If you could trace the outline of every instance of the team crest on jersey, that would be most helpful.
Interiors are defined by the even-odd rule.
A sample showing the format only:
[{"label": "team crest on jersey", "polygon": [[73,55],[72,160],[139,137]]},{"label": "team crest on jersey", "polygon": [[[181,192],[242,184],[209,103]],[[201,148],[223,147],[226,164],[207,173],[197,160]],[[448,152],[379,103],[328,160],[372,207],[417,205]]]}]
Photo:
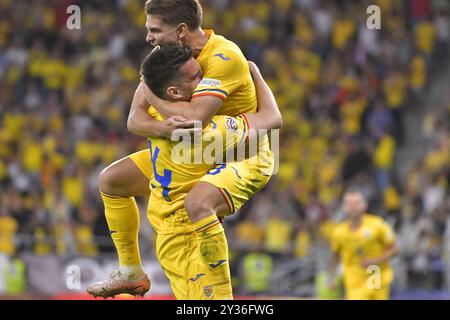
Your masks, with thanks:
[{"label": "team crest on jersey", "polygon": [[198,86],[203,86],[216,87],[220,87],[221,85],[221,81],[216,79],[208,78],[204,78],[199,82]]},{"label": "team crest on jersey", "polygon": [[369,230],[365,230],[363,233],[365,239],[370,239],[372,235],[371,231]]},{"label": "team crest on jersey", "polygon": [[204,293],[207,298],[210,298],[212,296],[213,292],[213,288],[210,286],[204,286],[203,289]]},{"label": "team crest on jersey", "polygon": [[227,129],[232,131],[235,132],[238,130],[238,124],[235,118],[230,117],[226,117],[226,127]]}]

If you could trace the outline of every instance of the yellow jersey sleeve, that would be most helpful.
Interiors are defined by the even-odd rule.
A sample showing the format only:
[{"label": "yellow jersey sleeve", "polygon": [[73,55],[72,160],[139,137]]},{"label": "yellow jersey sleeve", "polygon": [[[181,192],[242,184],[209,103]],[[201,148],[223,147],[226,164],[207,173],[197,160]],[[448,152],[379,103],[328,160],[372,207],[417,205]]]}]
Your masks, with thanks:
[{"label": "yellow jersey sleeve", "polygon": [[383,221],[382,220],[378,227],[379,237],[380,240],[385,246],[389,246],[396,242],[396,237],[394,232],[392,228],[387,222]]},{"label": "yellow jersey sleeve", "polygon": [[340,226],[336,226],[332,233],[331,238],[330,245],[331,249],[335,254],[336,252],[338,255],[342,248],[341,247],[341,235]]},{"label": "yellow jersey sleeve", "polygon": [[214,53],[208,60],[206,67],[203,68],[204,72],[203,78],[193,92],[192,98],[204,96],[214,96],[224,100],[239,89],[243,83],[242,75],[248,73],[248,67],[247,62],[243,56],[232,50],[228,49],[224,49],[222,52]]}]

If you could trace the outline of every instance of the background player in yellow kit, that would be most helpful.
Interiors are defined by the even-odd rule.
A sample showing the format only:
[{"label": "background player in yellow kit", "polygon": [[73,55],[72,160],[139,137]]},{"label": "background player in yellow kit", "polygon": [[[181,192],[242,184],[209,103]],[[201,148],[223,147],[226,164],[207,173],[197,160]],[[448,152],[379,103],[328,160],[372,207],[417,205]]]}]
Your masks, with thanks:
[{"label": "background player in yellow kit", "polygon": [[389,299],[389,287],[393,280],[393,270],[390,264],[389,260],[398,253],[399,249],[396,243],[395,235],[391,227],[380,217],[366,213],[367,204],[363,194],[355,189],[350,189],[344,194],[343,205],[344,209],[347,214],[348,219],[336,226],[331,239],[331,247],[334,253],[334,259],[331,272],[334,280],[338,266],[338,262],[342,260],[345,291],[347,299],[370,300]]},{"label": "background player in yellow kit", "polygon": [[[198,85],[190,102],[176,103],[168,108],[176,114],[170,118],[167,112],[162,115],[168,119],[161,122],[148,114],[148,102],[145,85],[139,85],[135,93],[128,120],[128,127],[131,132],[144,137],[152,137],[169,136],[175,128],[192,126],[192,122],[183,121],[187,118],[191,120],[199,120],[207,124],[215,113],[235,116],[247,112],[255,112],[257,108],[256,94],[247,62],[239,48],[230,41],[209,31],[201,29],[202,9],[197,0],[147,0],[145,8],[147,16],[146,27],[148,31],[146,40],[153,45],[176,43],[183,43],[191,47],[204,72],[204,81]],[[139,294],[148,291],[150,283],[141,266],[137,237],[139,221],[139,215],[134,196],[148,194],[148,183],[152,173],[151,163],[148,150],[144,150],[117,161],[104,170],[100,176],[100,189],[105,208],[105,214],[115,246],[118,252],[120,268],[119,277],[126,282],[105,281],[105,287],[117,284],[124,293],[129,292],[127,286],[132,288],[140,284]],[[231,166],[218,167],[216,173],[207,175],[192,188],[185,200],[185,205],[190,221],[199,227],[217,219],[215,212],[234,212],[258,190],[239,179],[227,179],[235,173]],[[234,164],[235,170],[238,165],[241,171],[249,171],[255,176],[260,174],[260,181],[264,180],[263,176],[267,174],[254,165],[255,161],[248,159]],[[266,138],[260,153],[269,159],[273,157]],[[213,236],[217,239],[226,239],[223,231]],[[162,101],[158,100],[154,106],[159,108]],[[243,190],[239,195],[232,190]],[[200,236],[196,241],[203,241]]]}]

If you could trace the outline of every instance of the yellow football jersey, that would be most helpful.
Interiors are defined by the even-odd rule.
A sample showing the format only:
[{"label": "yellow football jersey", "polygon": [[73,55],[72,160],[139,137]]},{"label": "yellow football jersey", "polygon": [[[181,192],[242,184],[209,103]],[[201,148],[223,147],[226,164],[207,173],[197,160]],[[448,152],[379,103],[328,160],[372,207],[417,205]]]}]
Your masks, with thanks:
[{"label": "yellow football jersey", "polygon": [[[215,96],[223,100],[223,104],[216,114],[235,117],[245,113],[253,113],[257,112],[257,100],[256,89],[254,85],[247,60],[239,47],[233,42],[220,35],[216,35],[213,30],[202,30],[210,37],[197,58],[197,59],[203,71],[203,78],[194,90],[192,98],[204,96]],[[268,137],[267,134],[260,138],[260,142],[258,149],[260,157],[264,157],[267,150],[270,150]],[[249,170],[255,169],[249,167]]]},{"label": "yellow football jersey", "polygon": [[[238,117],[234,119],[229,117],[215,117],[204,133],[204,137],[227,131],[226,127],[233,121],[237,121],[236,137],[248,134],[248,124],[244,124],[242,113],[257,112],[257,101],[256,90],[250,72],[247,60],[238,46],[225,38],[216,34],[211,30],[203,30],[209,35],[209,39],[197,58],[203,71],[203,78],[194,90],[192,98],[203,96],[216,96],[224,101],[217,114]],[[190,223],[183,206],[184,199],[187,192],[216,164],[195,164],[189,165],[172,163],[170,156],[174,147],[169,140],[152,138],[149,144],[152,156],[152,162],[154,174],[150,187],[151,191],[148,214],[150,222],[158,233],[173,233],[190,232]],[[258,147],[258,152],[266,154],[269,147],[269,142],[266,134]],[[162,116],[151,106],[148,113],[159,120],[163,120]],[[224,141],[224,149],[233,148],[231,141]],[[169,176],[171,177],[169,187],[168,186]],[[213,128],[215,122],[218,128]],[[249,166],[249,170],[256,169]]]},{"label": "yellow football jersey", "polygon": [[[331,239],[331,249],[340,256],[343,265],[344,273],[345,288],[358,287],[366,283],[371,274],[362,266],[362,262],[366,259],[376,258],[382,255],[387,248],[395,242],[395,235],[391,227],[380,217],[369,214],[363,214],[362,222],[358,229],[351,230],[349,221],[342,222],[336,226]],[[391,283],[393,279],[393,271],[388,261],[378,266],[380,267],[381,277],[380,281],[381,285],[387,285]]]},{"label": "yellow football jersey", "polygon": [[[189,190],[207,173],[213,175],[219,173],[221,168],[216,166],[217,157],[221,158],[227,152],[244,143],[248,135],[248,124],[244,114],[235,118],[227,116],[214,116],[211,122],[203,131],[202,135],[191,141],[185,142],[172,141],[168,138],[154,138],[149,141],[149,146],[153,171],[153,176],[150,182],[151,193],[148,208],[148,215],[150,222],[158,234],[166,234],[191,232],[191,225],[187,214],[184,208],[184,199]],[[209,161],[204,160],[209,156]]]},{"label": "yellow football jersey", "polygon": [[205,33],[209,35],[209,39],[197,59],[203,71],[203,78],[194,91],[192,98],[209,95],[218,97],[224,101],[217,114],[222,115],[237,116],[244,113],[257,111],[257,101],[256,90],[252,80],[247,60],[238,46],[234,43],[221,36],[217,35],[211,30],[204,30]]}]

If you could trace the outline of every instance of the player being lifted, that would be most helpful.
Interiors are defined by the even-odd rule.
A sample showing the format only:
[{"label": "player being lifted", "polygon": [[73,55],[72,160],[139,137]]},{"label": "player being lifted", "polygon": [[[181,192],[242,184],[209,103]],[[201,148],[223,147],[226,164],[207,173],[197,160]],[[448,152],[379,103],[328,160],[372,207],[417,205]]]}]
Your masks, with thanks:
[{"label": "player being lifted", "polygon": [[[192,121],[184,120],[201,120],[204,126],[209,124],[214,114],[237,116],[243,113],[256,112],[257,108],[256,93],[247,62],[240,49],[232,42],[207,30],[201,29],[202,9],[197,0],[151,0],[146,2],[145,9],[147,16],[146,27],[148,31],[146,40],[153,45],[180,43],[188,45],[203,70],[203,78],[193,92],[190,102],[170,102],[153,96],[143,82],[138,86],[132,104],[128,121],[128,129],[135,134],[145,137],[169,137],[174,129],[192,126]],[[101,292],[93,291],[94,295],[110,296],[108,292],[143,294],[149,290],[150,282],[141,265],[137,239],[139,220],[139,215],[134,196],[149,194],[149,181],[153,174],[149,150],[143,150],[117,161],[104,170],[100,177],[100,189],[105,208],[105,214],[119,258],[120,269],[101,285]],[[222,226],[218,223],[217,213],[229,214],[238,210],[254,193],[262,188],[268,181],[267,172],[261,171],[258,165],[261,161],[249,158],[242,161],[219,165],[216,169],[200,179],[188,193],[184,201],[184,206],[193,228],[198,229],[206,225],[212,226],[209,242],[215,247],[211,251],[223,252],[227,250],[220,245],[227,242]],[[274,161],[266,136],[259,153],[270,163]],[[166,120],[160,121],[148,113],[149,104],[153,105]],[[199,233],[193,241],[199,244],[205,241],[205,236]],[[175,227],[185,222],[174,219],[171,224]],[[237,172],[246,174],[239,176]],[[108,281],[118,279],[121,281]]]}]

